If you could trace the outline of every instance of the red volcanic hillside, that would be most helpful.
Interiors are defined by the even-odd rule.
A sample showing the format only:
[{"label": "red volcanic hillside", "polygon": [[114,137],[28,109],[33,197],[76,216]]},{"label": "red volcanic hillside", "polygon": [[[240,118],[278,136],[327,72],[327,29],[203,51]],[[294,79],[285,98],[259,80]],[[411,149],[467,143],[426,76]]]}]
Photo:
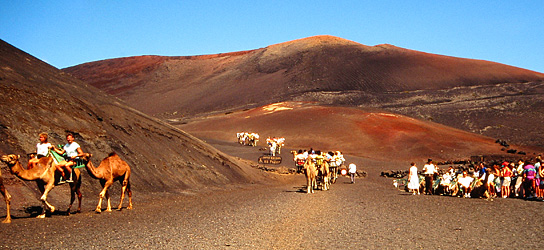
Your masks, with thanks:
[{"label": "red volcanic hillside", "polygon": [[366,46],[352,41],[330,36],[317,36],[274,45],[254,50],[214,55],[181,57],[148,56],[121,58],[87,63],[64,69],[74,76],[124,100],[131,106],[148,114],[172,121],[183,120],[208,113],[221,113],[267,105],[272,103],[288,101],[309,101],[327,105],[375,108],[424,120],[429,120],[455,128],[496,138],[505,139],[517,144],[544,146],[544,135],[538,132],[544,130],[544,114],[541,110],[544,105],[544,74],[493,62],[452,57],[419,52],[388,45]]},{"label": "red volcanic hillside", "polygon": [[[420,90],[433,90],[465,86],[488,85],[500,83],[517,83],[544,79],[544,74],[487,61],[465,59],[431,54],[400,48],[390,45],[379,45],[371,47],[332,36],[317,36],[269,46],[265,48],[255,50],[215,55],[186,57],[162,57],[150,56],[122,58],[86,63],[63,70],[92,85],[100,88],[123,99],[137,109],[152,115],[170,114],[174,118],[183,115],[192,115],[200,113],[234,109],[251,105],[263,105],[281,101],[310,99],[313,95],[326,93],[327,102],[357,105],[366,102],[369,97],[386,93]],[[359,91],[357,97],[333,94],[339,92]]]},{"label": "red volcanic hillside", "polygon": [[451,128],[442,125],[384,112],[364,111],[353,108],[329,107],[306,103],[292,102],[273,104],[249,110],[213,116],[196,120],[187,124],[179,125],[181,129],[201,138],[209,138],[227,141],[234,141],[236,133],[244,131],[260,133],[261,137],[260,145],[265,145],[265,137],[282,136],[286,138],[286,147],[296,149],[302,148],[307,149],[311,147],[327,151],[334,150],[340,150],[348,154],[379,160],[418,160],[425,159],[431,156],[437,159],[466,159],[472,155],[489,154],[504,154],[500,147],[493,139]]}]

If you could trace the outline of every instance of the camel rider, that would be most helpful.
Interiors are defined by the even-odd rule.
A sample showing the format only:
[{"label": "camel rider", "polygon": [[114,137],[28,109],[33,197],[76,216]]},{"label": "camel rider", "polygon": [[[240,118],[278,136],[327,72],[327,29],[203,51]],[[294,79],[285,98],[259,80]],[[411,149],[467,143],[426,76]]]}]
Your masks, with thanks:
[{"label": "camel rider", "polygon": [[319,151],[316,151],[315,156],[316,154],[315,158],[315,161],[316,167],[320,167],[323,163],[325,159],[321,153],[321,151],[317,150]]},{"label": "camel rider", "polygon": [[[54,151],[63,156],[64,154],[65,160],[60,162],[57,166],[57,170],[61,172],[62,178],[58,183],[64,183],[63,179],[67,182],[73,182],[72,177],[72,171],[71,167],[75,165],[78,158],[84,155],[83,151],[81,149],[79,144],[76,141],[75,143],[73,134],[69,133],[66,135],[67,145],[66,143],[62,149],[60,149],[53,147]],[[70,177],[67,181],[64,169],[70,173]]]},{"label": "camel rider", "polygon": [[36,166],[36,165],[39,161],[39,159],[48,155],[49,154],[49,150],[53,147],[48,141],[48,134],[44,132],[39,134],[39,141],[41,142],[36,145],[37,149],[35,157],[29,160],[27,168],[31,169]]},{"label": "camel rider", "polygon": [[345,158],[344,158],[342,153],[340,152],[342,151],[336,151],[336,164],[339,168],[345,161]]},{"label": "camel rider", "polygon": [[294,158],[295,163],[297,170],[297,172],[301,172],[304,164],[307,158],[303,152],[302,150],[298,150],[298,151]]}]

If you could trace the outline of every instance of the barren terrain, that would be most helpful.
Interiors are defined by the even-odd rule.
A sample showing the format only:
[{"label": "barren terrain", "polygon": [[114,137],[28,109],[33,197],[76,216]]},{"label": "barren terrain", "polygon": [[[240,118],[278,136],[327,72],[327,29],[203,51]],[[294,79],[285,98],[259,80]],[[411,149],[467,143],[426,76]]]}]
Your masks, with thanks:
[{"label": "barren terrain", "polygon": [[145,113],[163,119],[189,119],[196,116],[236,111],[289,101],[308,101],[334,106],[345,106],[378,109],[423,120],[427,120],[470,132],[509,141],[513,144],[543,146],[544,137],[538,131],[544,130],[541,109],[544,105],[543,86],[544,74],[493,62],[437,55],[386,45],[366,46],[355,42],[332,36],[316,36],[273,45],[254,50],[203,56],[169,57],[148,56],[121,58],[86,63],[62,70],[87,83],[125,100],[128,104]]},{"label": "barren terrain", "polygon": [[[68,188],[62,185],[52,191],[48,200],[62,210],[42,219],[33,218],[40,210],[39,194],[35,183],[21,181],[1,163],[1,172],[6,188],[12,195],[13,223],[0,225],[0,248],[21,249],[115,248],[188,249],[228,248],[245,249],[362,249],[375,248],[398,249],[468,249],[539,248],[538,234],[544,221],[533,213],[542,209],[543,202],[505,199],[491,201],[440,196],[413,196],[393,188],[391,179],[379,177],[382,170],[407,169],[411,160],[421,167],[425,159],[446,160],[461,159],[480,154],[507,154],[504,147],[494,142],[497,137],[513,142],[510,147],[526,152],[531,157],[541,153],[541,118],[543,74],[496,63],[435,55],[384,45],[370,47],[335,37],[321,36],[268,46],[262,49],[214,55],[186,57],[165,57],[149,56],[114,59],[84,64],[61,71],[0,40],[0,154],[21,154],[25,165],[37,142],[38,132],[48,132],[52,144],[63,144],[65,132],[73,132],[84,151],[92,153],[95,165],[110,152],[117,152],[133,169],[134,210],[93,213],[101,186],[83,170],[83,212],[69,215],[62,212],[69,204]],[[263,170],[292,168],[290,150],[311,148],[325,150],[343,150],[348,163],[354,163],[368,174],[351,185],[344,176],[330,190],[307,194],[303,192],[304,176]],[[254,162],[267,151],[263,144],[267,136],[282,136],[287,139],[280,165],[261,165]],[[261,141],[258,147],[241,146],[236,141],[235,133],[244,131],[261,133]],[[112,192],[113,204],[118,201],[120,187],[115,183]],[[5,217],[4,204],[0,203],[0,218]]]}]

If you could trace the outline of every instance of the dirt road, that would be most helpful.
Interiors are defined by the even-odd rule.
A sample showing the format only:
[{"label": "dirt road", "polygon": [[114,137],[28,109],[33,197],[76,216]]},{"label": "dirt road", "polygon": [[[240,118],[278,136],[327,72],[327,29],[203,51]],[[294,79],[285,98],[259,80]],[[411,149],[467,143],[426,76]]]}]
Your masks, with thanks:
[{"label": "dirt road", "polygon": [[16,218],[11,225],[0,224],[1,248],[47,249],[100,248],[222,249],[372,249],[380,248],[399,249],[429,248],[436,249],[497,249],[513,247],[535,249],[541,245],[541,234],[544,217],[537,214],[542,210],[544,203],[510,199],[492,201],[436,196],[412,196],[394,189],[389,180],[371,174],[369,178],[359,179],[352,185],[345,176],[328,191],[316,191],[315,195],[302,192],[304,180],[300,174],[293,183],[273,186],[262,185],[233,187],[228,190],[212,190],[196,193],[168,194],[135,203],[135,209],[96,214],[88,206],[83,213],[69,216],[58,215],[42,220],[31,218]]}]

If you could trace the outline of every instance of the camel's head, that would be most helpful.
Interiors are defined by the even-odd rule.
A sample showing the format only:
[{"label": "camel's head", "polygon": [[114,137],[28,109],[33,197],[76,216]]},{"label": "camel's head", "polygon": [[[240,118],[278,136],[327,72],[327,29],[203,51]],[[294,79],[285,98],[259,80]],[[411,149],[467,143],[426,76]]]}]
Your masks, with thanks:
[{"label": "camel's head", "polygon": [[20,156],[12,154],[8,155],[4,155],[1,157],[1,161],[5,163],[10,166],[15,165],[19,160],[19,158]]},{"label": "camel's head", "polygon": [[88,153],[84,153],[84,155],[80,157],[83,161],[88,162],[89,162],[91,157],[92,157],[92,154]]}]

